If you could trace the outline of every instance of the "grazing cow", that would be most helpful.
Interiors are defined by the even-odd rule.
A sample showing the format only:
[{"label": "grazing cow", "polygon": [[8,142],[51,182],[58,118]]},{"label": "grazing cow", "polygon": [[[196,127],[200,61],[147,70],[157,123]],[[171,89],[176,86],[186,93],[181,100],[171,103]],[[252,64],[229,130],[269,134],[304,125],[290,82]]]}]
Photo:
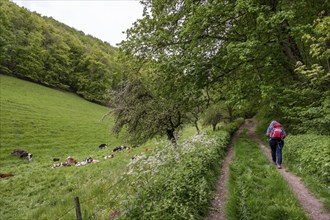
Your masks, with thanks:
[{"label": "grazing cow", "polygon": [[93,160],[90,156],[89,158],[85,158],[81,163],[81,165],[86,165],[94,161]]},{"label": "grazing cow", "polygon": [[15,156],[18,156],[23,159],[28,159],[30,162],[32,159],[32,154],[27,152],[27,151],[20,149],[16,149],[14,150],[13,150],[11,154]]},{"label": "grazing cow", "polygon": [[54,164],[50,167],[52,168],[55,168],[63,166],[62,164],[64,163],[59,163],[58,164]]},{"label": "grazing cow", "polygon": [[9,174],[11,173],[7,174],[0,174],[0,178],[2,178],[11,177],[15,175],[13,174]]},{"label": "grazing cow", "polygon": [[59,161],[60,161],[60,158],[53,158],[53,160],[54,162]]},{"label": "grazing cow", "polygon": [[108,147],[108,145],[106,144],[100,144],[99,147],[101,149]]},{"label": "grazing cow", "polygon": [[79,167],[80,166],[86,165],[90,163],[96,163],[100,161],[96,160],[95,160],[90,157],[85,159],[81,162],[78,162],[75,166]]},{"label": "grazing cow", "polygon": [[124,149],[128,149],[127,148],[126,146],[119,146],[115,148],[111,151],[113,152],[120,151]]},{"label": "grazing cow", "polygon": [[114,155],[112,154],[110,155],[108,155],[103,158],[105,159],[109,159],[114,157]]}]

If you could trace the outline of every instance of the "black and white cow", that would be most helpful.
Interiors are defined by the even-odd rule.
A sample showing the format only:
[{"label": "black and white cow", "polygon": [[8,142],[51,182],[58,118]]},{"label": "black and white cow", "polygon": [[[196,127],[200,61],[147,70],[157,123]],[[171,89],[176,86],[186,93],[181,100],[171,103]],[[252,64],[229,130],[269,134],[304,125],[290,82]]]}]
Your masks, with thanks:
[{"label": "black and white cow", "polygon": [[100,160],[95,160],[91,157],[87,158],[86,158],[82,161],[77,163],[75,166],[80,167],[78,166],[82,166],[92,163],[98,163],[99,161]]},{"label": "black and white cow", "polygon": [[115,148],[111,151],[113,152],[120,151],[124,149],[125,149],[129,148],[125,146],[119,146]]},{"label": "black and white cow", "polygon": [[30,162],[32,159],[32,154],[27,152],[27,151],[20,149],[16,149],[14,150],[13,150],[11,154],[17,156],[18,156],[23,159],[28,159]]},{"label": "black and white cow", "polygon": [[105,144],[100,144],[99,147],[101,149],[105,148],[109,145]]},{"label": "black and white cow", "polygon": [[104,156],[104,159],[110,159],[114,157],[114,156],[115,155],[112,154]]}]

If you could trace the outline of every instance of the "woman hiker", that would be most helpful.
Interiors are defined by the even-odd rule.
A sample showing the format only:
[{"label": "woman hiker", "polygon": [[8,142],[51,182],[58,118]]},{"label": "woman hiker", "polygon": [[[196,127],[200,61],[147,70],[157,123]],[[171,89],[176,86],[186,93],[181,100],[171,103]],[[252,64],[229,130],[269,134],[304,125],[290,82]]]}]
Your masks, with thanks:
[{"label": "woman hiker", "polygon": [[286,137],[286,133],[284,129],[280,123],[276,121],[272,121],[268,127],[266,134],[269,140],[269,144],[271,148],[271,153],[274,164],[277,164],[277,168],[280,169],[282,168],[282,151],[284,144],[284,138]]}]

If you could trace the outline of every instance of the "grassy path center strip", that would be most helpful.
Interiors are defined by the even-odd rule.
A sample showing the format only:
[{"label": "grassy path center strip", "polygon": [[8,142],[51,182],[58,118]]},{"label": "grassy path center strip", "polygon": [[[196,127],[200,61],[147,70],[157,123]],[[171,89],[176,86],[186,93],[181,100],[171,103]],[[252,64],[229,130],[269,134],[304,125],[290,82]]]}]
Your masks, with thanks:
[{"label": "grassy path center strip", "polygon": [[269,162],[260,149],[257,143],[248,138],[243,134],[238,140],[235,146],[235,154],[233,162],[230,167],[229,188],[229,196],[226,208],[228,219],[308,219],[286,182],[278,172],[275,166]]}]

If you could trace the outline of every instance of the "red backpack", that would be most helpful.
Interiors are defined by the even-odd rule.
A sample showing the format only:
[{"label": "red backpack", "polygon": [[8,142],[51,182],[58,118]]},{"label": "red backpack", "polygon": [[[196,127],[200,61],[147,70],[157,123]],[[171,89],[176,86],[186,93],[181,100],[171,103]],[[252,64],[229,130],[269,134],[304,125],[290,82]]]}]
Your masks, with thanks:
[{"label": "red backpack", "polygon": [[270,133],[270,138],[273,139],[284,139],[284,137],[285,137],[283,132],[282,125],[278,123],[274,124],[272,129]]}]

